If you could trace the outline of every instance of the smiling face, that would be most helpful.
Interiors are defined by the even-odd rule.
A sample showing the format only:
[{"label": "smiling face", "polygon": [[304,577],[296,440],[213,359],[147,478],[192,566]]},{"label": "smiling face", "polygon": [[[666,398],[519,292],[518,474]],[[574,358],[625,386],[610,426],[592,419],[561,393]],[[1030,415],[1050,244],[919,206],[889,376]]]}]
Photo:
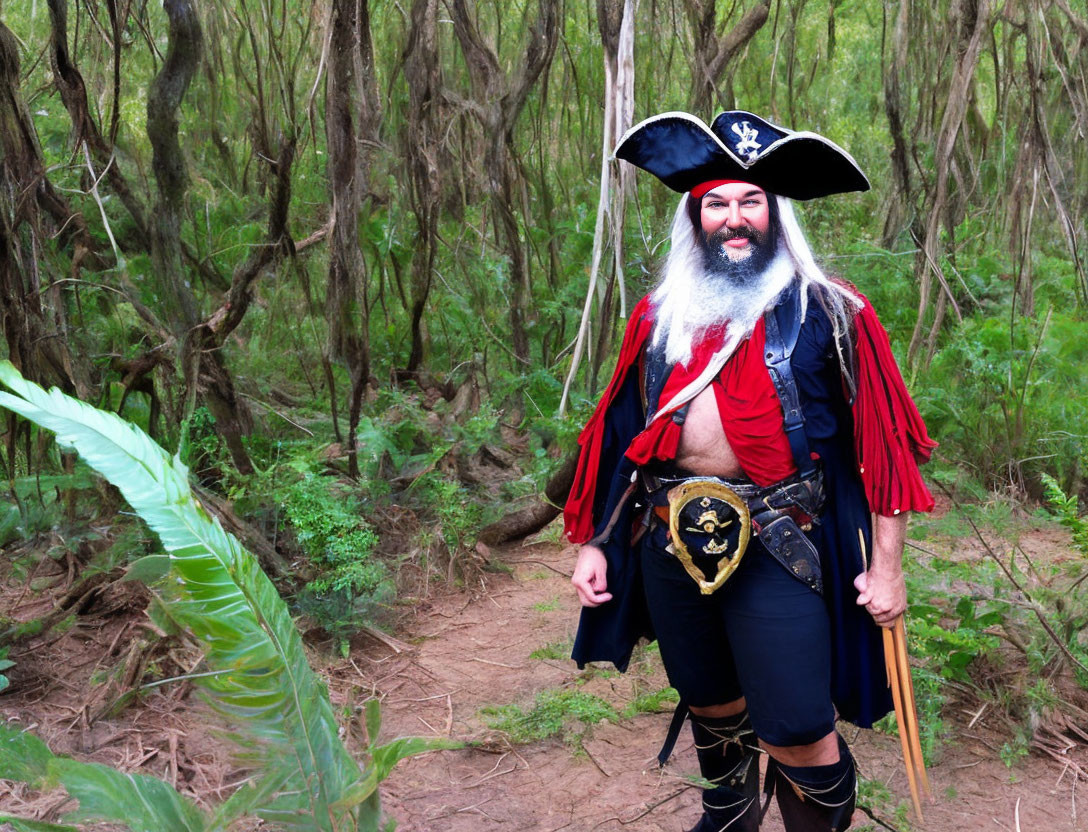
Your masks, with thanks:
[{"label": "smiling face", "polygon": [[764,190],[752,184],[740,182],[730,182],[716,187],[701,197],[700,219],[707,252],[727,261],[736,263],[747,260],[759,249],[766,247],[770,236],[770,215],[769,198]]}]

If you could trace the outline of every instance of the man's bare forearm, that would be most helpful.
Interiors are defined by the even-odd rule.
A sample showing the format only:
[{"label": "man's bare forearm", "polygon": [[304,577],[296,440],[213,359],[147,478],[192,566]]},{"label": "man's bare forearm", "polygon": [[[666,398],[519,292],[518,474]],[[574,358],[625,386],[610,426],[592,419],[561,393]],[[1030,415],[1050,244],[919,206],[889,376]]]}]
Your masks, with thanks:
[{"label": "man's bare forearm", "polygon": [[889,577],[896,576],[902,573],[902,557],[904,549],[908,516],[907,512],[892,516],[876,515],[873,530],[873,551],[869,569]]}]

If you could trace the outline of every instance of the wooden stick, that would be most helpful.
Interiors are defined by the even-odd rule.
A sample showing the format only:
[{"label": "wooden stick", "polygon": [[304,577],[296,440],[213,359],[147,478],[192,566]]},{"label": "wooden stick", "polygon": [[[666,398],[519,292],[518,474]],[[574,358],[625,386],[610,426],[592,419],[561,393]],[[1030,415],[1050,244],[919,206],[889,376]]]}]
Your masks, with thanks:
[{"label": "wooden stick", "polygon": [[930,789],[921,749],[918,717],[906,644],[905,621],[901,615],[896,621],[893,635],[900,671],[901,686],[904,694],[904,709],[910,723],[910,736],[916,770],[925,798],[930,798]]},{"label": "wooden stick", "polygon": [[[929,786],[921,751],[916,708],[910,669],[906,651],[906,641],[903,615],[899,615],[893,628],[881,628],[885,654],[886,679],[892,694],[908,780],[914,807],[920,822],[924,823],[919,790],[919,781],[923,786],[926,797],[930,796]],[[859,545],[864,569],[868,573],[868,559],[863,530],[858,528]]]},{"label": "wooden stick", "polygon": [[904,708],[903,693],[892,629],[882,628],[886,664],[891,680],[891,688],[906,770],[913,804],[920,822],[924,822],[915,767],[913,759],[913,751],[908,735],[909,731],[908,718]]},{"label": "wooden stick", "polygon": [[921,761],[921,752],[916,709],[913,697],[913,688],[910,668],[905,649],[905,634],[902,629],[903,623],[901,618],[896,620],[895,624],[891,631],[891,640],[895,653],[895,658],[900,685],[901,696],[903,704],[904,722],[903,727],[911,750],[910,761],[916,780],[919,784],[921,793],[928,796],[928,782],[923,786],[920,770],[924,770],[924,765]]}]

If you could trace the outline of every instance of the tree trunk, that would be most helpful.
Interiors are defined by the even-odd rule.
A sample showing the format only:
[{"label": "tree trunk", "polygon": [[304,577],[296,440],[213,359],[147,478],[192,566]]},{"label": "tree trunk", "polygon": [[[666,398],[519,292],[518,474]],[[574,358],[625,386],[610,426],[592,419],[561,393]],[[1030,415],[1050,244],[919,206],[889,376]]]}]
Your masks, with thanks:
[{"label": "tree trunk", "polygon": [[567,457],[545,487],[544,500],[539,500],[521,509],[509,513],[500,520],[481,529],[478,538],[480,542],[490,546],[525,537],[544,528],[562,512],[560,508],[566,501],[572,486],[577,467],[578,452],[576,451]]},{"label": "tree trunk", "polygon": [[890,198],[882,236],[883,247],[890,249],[903,227],[904,220],[911,213],[912,189],[908,164],[908,154],[903,125],[903,99],[902,78],[907,66],[910,0],[900,0],[892,40],[893,56],[884,76],[884,102],[892,143],[891,157],[895,186]]},{"label": "tree trunk", "polygon": [[423,365],[424,355],[422,319],[431,288],[437,245],[440,187],[441,181],[438,161],[441,121],[439,110],[440,67],[437,46],[437,0],[415,0],[412,6],[408,43],[404,52],[404,69],[409,91],[409,104],[404,146],[410,198],[419,231],[419,237],[412,263],[410,318],[411,345],[407,366],[408,374],[417,374]]},{"label": "tree trunk", "polygon": [[[970,0],[964,0],[960,32],[963,36],[938,136],[934,162],[937,172],[937,180],[923,239],[921,256],[916,260],[916,273],[919,284],[919,299],[918,314],[908,350],[908,358],[913,361],[917,356],[925,340],[925,323],[932,297],[934,277],[958,317],[959,311],[940,264],[941,252],[939,234],[949,192],[948,182],[954,146],[966,111],[968,88],[978,60],[982,33],[989,20],[989,0],[978,0],[977,5]],[[930,331],[937,332],[943,323],[944,303],[939,303]]]},{"label": "tree trunk", "polygon": [[31,117],[19,92],[20,67],[18,42],[4,24],[0,23],[0,198],[0,319],[10,358],[25,376],[43,382],[54,381],[66,391],[86,395],[90,392],[80,380],[85,374],[77,371],[67,344],[63,299],[58,291],[51,293],[56,308],[50,313],[42,304],[43,288],[39,259],[42,241],[58,234],[64,242],[73,244],[73,264],[77,264],[89,249],[90,241],[82,216],[71,209],[47,178],[45,164]]},{"label": "tree trunk", "polygon": [[522,368],[530,366],[529,342],[526,327],[531,289],[526,247],[521,238],[518,217],[519,174],[514,159],[514,128],[531,89],[551,65],[559,34],[559,0],[538,0],[538,13],[530,32],[529,43],[519,69],[509,76],[502,71],[497,56],[481,35],[464,0],[450,0],[449,7],[455,34],[461,45],[471,80],[474,98],[472,110],[486,135],[485,167],[488,172],[486,185],[493,211],[497,235],[510,262],[510,324],[513,355]]},{"label": "tree trunk", "polygon": [[758,0],[741,18],[729,32],[721,36],[717,34],[716,12],[717,6],[714,0],[686,0],[686,8],[693,35],[694,47],[692,62],[693,86],[691,98],[695,112],[700,114],[709,111],[717,101],[725,109],[731,108],[731,102],[722,102],[717,89],[730,62],[763,26],[769,16],[770,0]]},{"label": "tree trunk", "polygon": [[177,346],[179,362],[183,369],[186,393],[183,418],[191,415],[201,385],[209,409],[231,455],[234,466],[243,475],[254,471],[241,437],[252,429],[252,417],[236,391],[220,349],[208,349],[206,332],[200,321],[198,303],[191,289],[182,262],[181,226],[188,180],[185,161],[178,137],[178,110],[198,66],[201,49],[201,30],[195,4],[190,0],[164,0],[163,6],[169,20],[169,46],[162,68],[150,86],[147,105],[147,134],[152,147],[152,166],[158,189],[158,200],[151,228],[152,259],[167,300],[165,307]]},{"label": "tree trunk", "polygon": [[369,312],[365,300],[365,264],[358,240],[359,213],[366,187],[367,157],[360,153],[364,133],[374,134],[378,117],[376,97],[372,93],[373,85],[368,8],[366,0],[333,0],[325,109],[327,152],[327,172],[332,198],[332,217],[326,311],[329,327],[329,353],[346,364],[351,380],[347,442],[349,475],[359,476],[356,436],[363,395],[370,378]]},{"label": "tree trunk", "polygon": [[[106,181],[128,211],[141,239],[148,245],[149,231],[145,208],[139,197],[134,193],[114,156],[112,147],[103,137],[89,110],[86,87],[82,75],[72,61],[67,44],[67,0],[48,0],[51,25],[51,59],[55,84],[72,122],[74,142],[77,147],[85,142],[94,161],[105,174]],[[122,43],[116,39],[114,45],[118,62]],[[199,54],[199,30],[197,34]]]},{"label": "tree trunk", "polygon": [[[588,287],[571,362],[564,385],[558,412],[561,417],[565,413],[571,386],[577,372],[590,331],[590,320],[594,318],[599,322],[596,353],[591,358],[589,390],[592,394],[596,384],[596,377],[607,350],[614,322],[612,310],[615,287],[619,284],[621,318],[626,317],[626,301],[623,280],[623,257],[622,244],[627,195],[631,189],[630,164],[610,161],[615,145],[631,125],[633,119],[634,91],[633,63],[634,17],[637,10],[637,0],[597,0],[598,23],[604,48],[605,106],[602,134],[600,188]],[[603,296],[598,298],[598,314],[593,315],[593,300],[597,293],[600,267],[608,240],[612,248],[612,269]],[[617,185],[613,186],[612,173],[615,168]]]},{"label": "tree trunk", "polygon": [[[201,44],[201,29],[193,0],[165,0],[163,5],[169,19],[169,46],[165,62],[150,86],[147,105],[147,131],[153,154],[152,165],[159,197],[152,226],[152,258],[170,302],[172,330],[181,348],[180,360],[187,373],[193,348],[191,333],[199,321],[197,304],[184,274],[181,250],[181,224],[187,181],[185,161],[178,137],[178,109],[199,63]],[[187,387],[195,389],[196,377],[186,378]]]}]

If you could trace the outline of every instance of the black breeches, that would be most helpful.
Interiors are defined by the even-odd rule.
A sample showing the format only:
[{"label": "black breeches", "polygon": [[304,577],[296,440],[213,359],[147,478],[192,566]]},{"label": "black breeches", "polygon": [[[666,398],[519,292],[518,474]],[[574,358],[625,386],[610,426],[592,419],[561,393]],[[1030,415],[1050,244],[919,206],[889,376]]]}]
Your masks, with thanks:
[{"label": "black breeches", "polygon": [[793,577],[769,555],[757,539],[752,541],[738,570],[719,591],[705,597],[674,555],[665,551],[666,530],[656,523],[640,544],[646,599],[669,681],[690,706],[701,707],[723,704],[744,695],[756,736],[775,746],[809,745],[834,730],[834,712],[830,692],[831,670],[830,623],[824,599]]}]

